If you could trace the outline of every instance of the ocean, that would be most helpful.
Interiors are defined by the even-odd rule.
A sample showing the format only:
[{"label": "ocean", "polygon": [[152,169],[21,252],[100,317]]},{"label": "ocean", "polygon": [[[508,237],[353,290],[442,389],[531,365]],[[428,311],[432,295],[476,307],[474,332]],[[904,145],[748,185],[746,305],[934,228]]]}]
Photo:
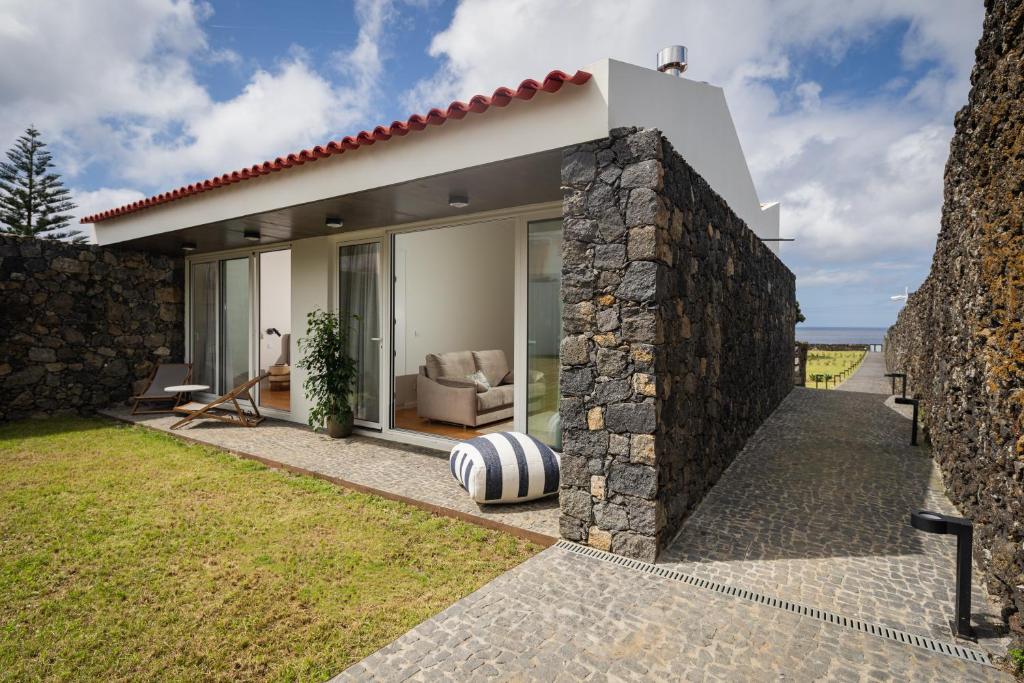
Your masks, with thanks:
[{"label": "ocean", "polygon": [[816,344],[882,344],[887,328],[841,327],[822,327],[796,326],[796,340]]}]

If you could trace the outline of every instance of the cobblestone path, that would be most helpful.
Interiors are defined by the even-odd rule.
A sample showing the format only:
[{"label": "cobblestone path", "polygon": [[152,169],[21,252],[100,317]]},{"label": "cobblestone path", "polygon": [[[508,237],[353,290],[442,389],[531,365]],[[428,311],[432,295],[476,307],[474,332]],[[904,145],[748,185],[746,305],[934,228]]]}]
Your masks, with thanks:
[{"label": "cobblestone path", "polygon": [[[657,564],[662,567],[947,642],[953,601],[954,544],[951,538],[923,535],[907,525],[911,510],[926,508],[956,514],[926,449],[908,446],[909,422],[884,404],[888,391],[883,369],[873,354],[860,368],[860,385],[875,392],[796,389],[764,425],[689,520]],[[340,675],[337,680],[870,680],[976,681],[1010,680],[998,670],[925,650],[553,547],[499,578]],[[983,630],[999,622],[979,579],[975,578],[974,623]],[[1006,642],[989,630],[975,648],[999,652]]]},{"label": "cobblestone path", "polygon": [[859,368],[855,371],[853,375],[839,385],[836,390],[840,391],[866,393],[889,395],[891,391],[891,379],[883,377],[886,372],[884,354],[879,352],[868,352]]}]

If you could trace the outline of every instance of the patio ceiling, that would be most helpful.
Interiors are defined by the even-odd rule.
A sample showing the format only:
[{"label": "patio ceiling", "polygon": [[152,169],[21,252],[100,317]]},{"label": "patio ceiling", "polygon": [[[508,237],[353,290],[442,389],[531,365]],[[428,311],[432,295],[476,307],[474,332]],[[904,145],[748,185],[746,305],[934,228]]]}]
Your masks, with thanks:
[{"label": "patio ceiling", "polygon": [[[182,254],[182,243],[192,242],[197,245],[196,253],[270,244],[333,234],[343,234],[371,228],[388,227],[427,220],[560,200],[562,196],[560,185],[561,149],[543,152],[412,181],[265,212],[163,233],[120,243],[123,247],[170,254]],[[448,203],[450,193],[463,194],[469,197],[470,206],[460,209],[451,207]],[[324,221],[328,215],[342,217],[345,226],[340,230],[327,228]],[[245,240],[244,233],[256,230],[261,235],[258,243]]]}]

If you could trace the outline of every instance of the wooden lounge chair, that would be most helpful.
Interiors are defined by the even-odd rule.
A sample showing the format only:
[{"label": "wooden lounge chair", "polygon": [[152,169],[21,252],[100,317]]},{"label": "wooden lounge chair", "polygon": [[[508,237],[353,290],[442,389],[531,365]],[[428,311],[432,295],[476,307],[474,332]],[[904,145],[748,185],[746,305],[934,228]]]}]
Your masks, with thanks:
[{"label": "wooden lounge chair", "polygon": [[[265,419],[259,412],[250,390],[260,382],[267,377],[267,373],[262,373],[208,403],[194,402],[196,401],[174,407],[175,412],[187,414],[184,418],[171,425],[170,429],[177,429],[196,419],[212,419],[239,426],[255,427]],[[238,401],[247,401],[249,405],[245,409]]]},{"label": "wooden lounge chair", "polygon": [[[186,384],[191,377],[192,367],[191,363],[167,363],[157,365],[149,379],[146,388],[141,394],[130,397],[133,402],[132,414],[151,414],[173,412],[174,408],[181,403],[181,393],[166,392],[165,387]],[[164,404],[157,409],[144,409],[142,404]]]}]

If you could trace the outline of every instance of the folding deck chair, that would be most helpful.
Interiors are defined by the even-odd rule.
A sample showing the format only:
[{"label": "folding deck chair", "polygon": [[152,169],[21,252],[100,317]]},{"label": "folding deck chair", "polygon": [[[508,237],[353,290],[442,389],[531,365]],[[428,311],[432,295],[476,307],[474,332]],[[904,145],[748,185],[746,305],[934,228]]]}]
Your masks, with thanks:
[{"label": "folding deck chair", "polygon": [[[212,419],[234,425],[248,427],[255,427],[265,419],[259,412],[250,390],[260,382],[267,377],[268,373],[262,373],[206,404],[194,401],[186,404],[175,406],[174,412],[187,414],[184,418],[171,425],[170,429],[177,429],[196,419]],[[245,409],[238,401],[247,401],[249,405]]]},{"label": "folding deck chair", "polygon": [[[191,363],[168,363],[157,365],[150,377],[147,386],[141,394],[130,397],[133,402],[132,414],[151,414],[173,412],[174,408],[181,403],[181,393],[167,392],[164,388],[170,386],[185,385],[191,377],[192,367]],[[157,409],[144,409],[140,406],[144,403],[152,403],[165,404],[165,407]]]}]

